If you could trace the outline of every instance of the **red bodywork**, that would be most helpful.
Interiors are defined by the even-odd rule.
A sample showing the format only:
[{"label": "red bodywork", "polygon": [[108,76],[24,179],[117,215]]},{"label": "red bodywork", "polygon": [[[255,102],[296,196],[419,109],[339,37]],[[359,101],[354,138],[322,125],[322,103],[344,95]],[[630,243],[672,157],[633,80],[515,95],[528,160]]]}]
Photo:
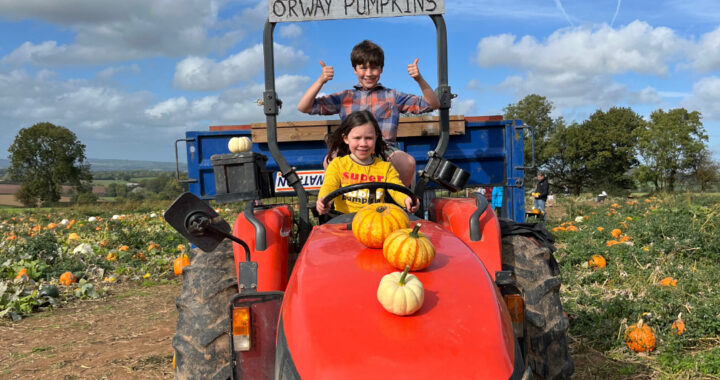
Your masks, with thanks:
[{"label": "red bodywork", "polygon": [[435,221],[454,234],[470,247],[480,259],[494,282],[496,272],[501,270],[501,233],[498,221],[490,206],[479,218],[479,223],[481,234],[480,240],[476,241],[471,240],[468,227],[469,221],[476,209],[475,199],[469,198],[439,198],[433,200],[430,206],[430,213],[435,216]]},{"label": "red bodywork", "polygon": [[425,300],[422,308],[412,316],[400,317],[385,311],[377,300],[377,288],[381,278],[396,269],[387,264],[380,249],[369,249],[357,242],[345,224],[325,224],[314,228],[301,253],[286,290],[282,307],[282,324],[293,361],[300,377],[310,379],[384,379],[397,378],[420,379],[508,379],[513,372],[514,354],[514,338],[509,315],[496,286],[478,257],[464,242],[438,224],[424,220],[422,230],[436,247],[436,256],[430,267],[415,274],[425,286]]},{"label": "red bodywork", "polygon": [[[251,260],[258,263],[258,292],[273,291],[284,291],[288,281],[288,272],[290,241],[292,230],[292,211],[289,205],[278,205],[267,208],[254,209],[253,215],[266,229],[266,249],[262,251],[256,251],[256,231],[254,226],[250,223],[242,212],[238,216],[233,227],[233,235],[244,241],[250,249],[251,255]],[[233,242],[233,249],[236,265],[236,277],[237,275],[237,262],[245,262],[245,250],[238,244]]]}]

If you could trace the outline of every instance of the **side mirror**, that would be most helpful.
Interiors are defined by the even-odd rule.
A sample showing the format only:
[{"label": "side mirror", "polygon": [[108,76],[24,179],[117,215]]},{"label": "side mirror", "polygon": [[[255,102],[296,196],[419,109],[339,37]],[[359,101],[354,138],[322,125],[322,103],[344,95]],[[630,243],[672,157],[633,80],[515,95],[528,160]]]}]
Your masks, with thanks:
[{"label": "side mirror", "polygon": [[214,250],[219,244],[223,240],[230,234],[231,230],[230,225],[206,203],[201,199],[189,192],[180,195],[170,206],[164,213],[164,218],[171,226],[192,243],[204,251],[208,252]]}]

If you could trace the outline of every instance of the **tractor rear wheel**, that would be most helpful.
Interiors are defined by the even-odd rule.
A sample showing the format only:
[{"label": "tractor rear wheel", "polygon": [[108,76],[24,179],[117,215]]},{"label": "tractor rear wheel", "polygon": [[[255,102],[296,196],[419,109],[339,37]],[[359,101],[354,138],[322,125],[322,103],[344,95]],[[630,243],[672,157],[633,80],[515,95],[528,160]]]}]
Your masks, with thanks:
[{"label": "tractor rear wheel", "polygon": [[224,240],[213,252],[206,252],[196,249],[190,260],[190,265],[183,268],[181,293],[176,302],[178,311],[177,328],[173,341],[176,360],[175,379],[227,379],[231,377],[229,328],[230,330],[229,311],[231,299],[237,292],[236,277],[232,244],[229,240]]},{"label": "tractor rear wheel", "polygon": [[531,238],[519,235],[504,236],[502,242],[502,269],[514,271],[516,284],[523,298],[525,305],[524,336],[520,343],[525,361],[532,369],[534,379],[569,379],[575,368],[569,353],[566,334],[569,326],[568,318],[563,314],[559,293],[560,288],[559,267],[549,248],[542,246]]}]

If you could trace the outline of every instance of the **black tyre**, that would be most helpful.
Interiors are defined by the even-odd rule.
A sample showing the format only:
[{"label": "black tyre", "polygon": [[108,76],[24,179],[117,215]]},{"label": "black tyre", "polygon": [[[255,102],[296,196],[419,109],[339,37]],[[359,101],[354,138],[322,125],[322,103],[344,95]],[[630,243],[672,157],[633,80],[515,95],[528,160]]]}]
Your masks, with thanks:
[{"label": "black tyre", "polygon": [[237,292],[236,278],[231,241],[225,240],[213,252],[204,252],[196,249],[190,260],[190,265],[185,267],[182,274],[183,280],[181,293],[176,302],[178,311],[177,330],[173,340],[173,346],[176,357],[175,379],[227,379],[231,377],[229,328],[229,310],[231,299]]},{"label": "black tyre", "polygon": [[560,288],[559,267],[549,248],[543,247],[531,238],[519,235],[504,236],[502,242],[502,269],[514,272],[517,286],[525,303],[525,311],[524,336],[520,342],[525,361],[532,369],[534,379],[569,379],[575,369],[569,353],[566,334],[569,326],[568,318],[563,314],[559,293]]}]

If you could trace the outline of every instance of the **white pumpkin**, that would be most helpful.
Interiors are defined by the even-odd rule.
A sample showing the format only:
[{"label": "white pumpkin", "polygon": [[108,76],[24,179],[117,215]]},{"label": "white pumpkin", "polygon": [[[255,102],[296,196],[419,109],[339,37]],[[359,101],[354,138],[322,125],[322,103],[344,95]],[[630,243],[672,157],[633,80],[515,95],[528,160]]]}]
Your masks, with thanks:
[{"label": "white pumpkin", "polygon": [[381,280],[378,288],[377,295],[378,300],[387,311],[394,314],[402,316],[413,314],[421,308],[424,300],[424,288],[422,283],[414,274],[408,274],[410,267],[406,265],[406,269],[402,272],[394,272],[384,276]]},{"label": "white pumpkin", "polygon": [[246,152],[250,151],[252,144],[251,140],[247,137],[243,136],[244,137],[235,137],[231,138],[228,144],[228,149],[229,147],[230,152],[235,153]]}]

